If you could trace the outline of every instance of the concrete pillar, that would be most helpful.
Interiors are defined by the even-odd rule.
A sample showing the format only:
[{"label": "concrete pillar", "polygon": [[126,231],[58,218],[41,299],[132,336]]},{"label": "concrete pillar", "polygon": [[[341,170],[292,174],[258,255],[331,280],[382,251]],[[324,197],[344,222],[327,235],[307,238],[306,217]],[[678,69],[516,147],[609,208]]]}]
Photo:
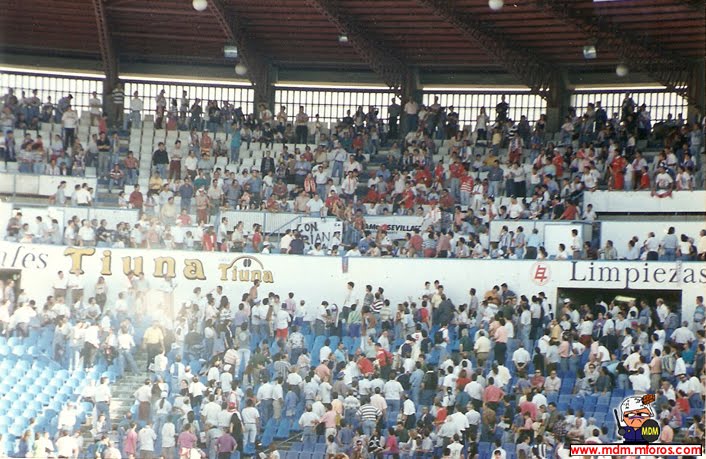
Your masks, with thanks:
[{"label": "concrete pillar", "polygon": [[406,74],[401,89],[401,104],[402,110],[400,120],[400,125],[399,129],[400,137],[404,137],[409,130],[410,125],[407,120],[408,118],[404,110],[405,104],[411,99],[415,100],[418,104],[422,104],[422,93],[418,68],[412,68],[407,76]]},{"label": "concrete pillar", "polygon": [[694,64],[694,70],[689,85],[689,101],[687,113],[687,119],[691,122],[695,122],[697,117],[700,122],[700,118],[704,116],[704,111],[706,107],[706,61],[703,59],[698,59]]},{"label": "concrete pillar", "polygon": [[567,88],[568,75],[565,70],[561,70],[557,76],[557,82],[555,85],[555,90],[551,92],[547,100],[547,132],[552,133],[557,132],[563,123],[563,119],[567,116],[570,105],[571,93]]},{"label": "concrete pillar", "polygon": [[274,106],[275,100],[275,90],[274,83],[277,79],[276,74],[276,70],[273,66],[269,65],[267,67],[267,71],[259,74],[255,80],[254,93],[254,113],[258,113],[260,104],[265,104],[273,114],[276,113]]}]

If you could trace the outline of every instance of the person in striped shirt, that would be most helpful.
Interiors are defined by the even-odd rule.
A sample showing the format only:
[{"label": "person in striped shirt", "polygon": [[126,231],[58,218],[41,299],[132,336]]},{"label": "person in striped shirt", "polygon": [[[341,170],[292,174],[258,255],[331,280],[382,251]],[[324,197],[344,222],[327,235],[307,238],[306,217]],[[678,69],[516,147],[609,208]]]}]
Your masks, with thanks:
[{"label": "person in striped shirt", "polygon": [[378,420],[382,415],[381,411],[370,403],[370,400],[367,396],[362,404],[355,414],[360,418],[362,424],[362,428],[365,435],[369,437],[375,430]]}]

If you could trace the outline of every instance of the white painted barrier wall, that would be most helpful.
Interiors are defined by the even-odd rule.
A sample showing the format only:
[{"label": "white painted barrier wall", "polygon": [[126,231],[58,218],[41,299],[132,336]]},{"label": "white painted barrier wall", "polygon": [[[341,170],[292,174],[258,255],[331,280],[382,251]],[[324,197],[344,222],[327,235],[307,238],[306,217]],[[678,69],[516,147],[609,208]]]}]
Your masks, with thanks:
[{"label": "white painted barrier wall", "polygon": [[592,204],[594,210],[598,213],[618,213],[622,214],[631,213],[706,213],[706,191],[675,191],[671,197],[660,198],[651,196],[650,191],[636,191],[632,192],[614,191],[597,191],[584,193],[584,209],[588,204]]},{"label": "white painted barrier wall", "polygon": [[674,227],[678,238],[683,234],[693,238],[698,243],[699,232],[703,229],[706,229],[706,222],[679,222],[657,221],[648,222],[644,221],[623,222],[611,221],[609,222],[601,222],[601,247],[604,247],[607,240],[612,240],[619,257],[625,257],[628,250],[628,242],[634,235],[639,238],[638,246],[641,246],[647,238],[647,234],[651,231],[655,233],[656,237],[661,240],[670,226]]},{"label": "white painted barrier wall", "polygon": [[572,228],[584,227],[584,238],[590,241],[592,233],[590,232],[591,224],[587,223],[567,221],[537,220],[494,220],[490,222],[489,231],[489,237],[492,242],[498,241],[503,226],[507,226],[509,231],[517,232],[517,228],[522,226],[525,234],[530,235],[533,229],[537,228],[539,237],[544,241],[545,229],[549,226],[565,227],[569,235]]},{"label": "white painted barrier wall", "polygon": [[95,190],[97,186],[97,178],[62,176],[38,175],[26,174],[0,173],[0,194],[8,194],[33,195],[50,197],[55,194],[57,188],[61,181],[67,181],[66,192],[68,198],[76,185],[80,185],[86,183]]},{"label": "white painted barrier wall", "polygon": [[[14,205],[9,202],[2,202],[0,205],[0,221],[7,223],[8,219],[18,212],[22,212],[22,222],[30,224],[30,230],[35,235],[36,225],[36,216],[42,217],[44,223],[47,224],[53,219],[58,220],[62,233],[68,220],[76,216],[81,220],[86,219],[106,220],[108,229],[115,229],[116,225],[121,222],[125,222],[133,224],[139,221],[139,211],[135,209],[101,208],[85,207],[65,207],[53,206],[41,207]],[[6,224],[0,227],[0,237],[4,238],[6,231]]]},{"label": "white painted barrier wall", "polygon": [[258,255],[175,251],[116,249],[84,249],[0,242],[0,268],[22,270],[22,282],[37,299],[52,294],[51,286],[58,270],[82,270],[86,295],[92,295],[95,282],[99,274],[107,278],[109,297],[114,299],[127,285],[124,270],[142,267],[151,288],[159,289],[165,284],[164,276],[173,277],[174,298],[189,298],[196,285],[206,293],[222,284],[227,296],[237,301],[252,285],[251,280],[256,277],[262,280],[261,294],[272,291],[283,295],[291,291],[295,293],[295,298],[311,302],[326,301],[340,303],[344,300],[347,281],[356,283],[356,296],[362,297],[365,285],[384,286],[386,295],[393,304],[419,296],[425,281],[439,280],[456,305],[466,303],[471,286],[483,292],[505,281],[518,294],[532,295],[544,290],[552,304],[557,304],[557,288],[572,288],[644,290],[674,290],[682,292],[683,319],[690,320],[693,314],[695,296],[703,294],[706,283],[706,263],[547,261],[404,259],[310,257],[285,255]]}]

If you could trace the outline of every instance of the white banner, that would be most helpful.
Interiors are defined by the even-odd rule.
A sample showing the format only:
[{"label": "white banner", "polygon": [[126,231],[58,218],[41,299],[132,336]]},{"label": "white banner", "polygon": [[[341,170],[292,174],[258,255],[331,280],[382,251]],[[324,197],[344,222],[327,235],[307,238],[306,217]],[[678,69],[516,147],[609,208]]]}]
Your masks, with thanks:
[{"label": "white banner", "polygon": [[557,292],[559,288],[639,290],[676,290],[682,293],[682,318],[688,321],[692,320],[695,296],[703,294],[706,283],[706,263],[539,261],[367,258],[348,258],[348,272],[343,272],[340,257],[324,257],[151,250],[77,248],[0,242],[0,268],[22,270],[21,284],[35,300],[40,301],[53,293],[51,286],[58,270],[81,272],[87,296],[91,296],[98,276],[106,277],[110,301],[125,289],[127,272],[144,273],[150,288],[160,292],[164,287],[166,279],[170,279],[174,287],[174,298],[189,298],[197,285],[206,293],[221,285],[229,298],[238,299],[250,288],[254,279],[261,279],[264,292],[273,291],[283,295],[291,291],[298,300],[342,303],[346,294],[346,282],[355,282],[355,295],[362,298],[365,284],[384,287],[386,296],[394,304],[417,297],[425,282],[438,279],[444,286],[447,294],[457,305],[467,302],[470,286],[482,293],[505,281],[514,292],[530,296],[544,290],[551,304],[557,305]]},{"label": "white banner", "polygon": [[313,245],[319,241],[323,247],[331,248],[330,242],[337,231],[338,233],[338,238],[342,240],[343,234],[342,235],[343,227],[342,222],[336,220],[335,217],[322,218],[310,217],[302,217],[290,225],[288,229],[299,231],[302,235],[303,239]]},{"label": "white banner", "polygon": [[365,216],[366,225],[366,229],[374,233],[377,231],[380,226],[387,225],[388,236],[392,239],[403,239],[407,233],[412,233],[416,230],[421,230],[423,225],[424,219],[423,217],[411,216],[400,216],[391,215],[387,216]]}]

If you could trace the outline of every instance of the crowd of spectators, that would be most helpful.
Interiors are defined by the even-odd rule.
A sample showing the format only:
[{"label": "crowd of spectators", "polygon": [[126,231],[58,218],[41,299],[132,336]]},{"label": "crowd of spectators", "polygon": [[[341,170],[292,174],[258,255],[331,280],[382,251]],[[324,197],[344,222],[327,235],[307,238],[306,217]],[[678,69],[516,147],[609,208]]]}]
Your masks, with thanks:
[{"label": "crowd of spectators", "polygon": [[[680,115],[659,124],[662,151],[649,163],[637,147],[637,140],[650,136],[653,128],[646,105],[638,106],[627,93],[620,109],[610,118],[599,102],[588,104],[582,116],[572,107],[561,129],[560,142],[548,141],[545,114],[532,127],[524,115],[518,121],[508,118],[509,105],[503,100],[496,106],[494,122],[482,107],[474,125],[460,127],[454,107],[442,108],[437,99],[427,107],[409,99],[402,108],[393,99],[386,124],[376,108],[359,106],[353,115],[350,110],[328,131],[315,115],[312,122],[302,106],[292,118],[283,105],[275,116],[264,104],[259,106],[257,115],[245,114],[240,110],[220,110],[215,101],[209,101],[208,121],[201,120],[200,99],[191,103],[185,91],[179,107],[168,110],[166,116],[184,119],[191,113],[189,124],[181,127],[191,131],[188,145],[161,146],[164,152],[154,164],[163,179],[191,175],[192,180],[200,168],[209,176],[217,156],[227,156],[232,163],[238,164],[242,147],[250,148],[254,142],[268,149],[277,143],[312,144],[306,151],[283,151],[258,168],[264,179],[272,171],[272,185],[280,179],[303,188],[308,174],[325,174],[342,186],[346,179],[352,195],[362,196],[371,188],[368,201],[397,204],[406,182],[412,183],[413,201],[425,202],[438,201],[445,189],[456,203],[470,205],[475,183],[482,187],[483,195],[529,197],[546,188],[552,196],[568,188],[576,195],[602,187],[614,190],[651,190],[662,197],[674,190],[689,190],[703,187],[700,160],[704,130],[702,120],[685,121]],[[120,163],[123,176],[116,179],[117,185],[130,184],[125,177],[131,173],[136,180],[137,164],[120,158],[118,133],[109,138],[95,136],[85,147],[75,141],[78,115],[71,107],[72,95],[67,95],[54,107],[55,119],[63,124],[63,135],[49,140],[45,146],[42,138],[15,139],[11,133],[2,142],[7,160],[20,162],[20,172],[45,173],[56,175],[83,175],[87,166],[97,166],[99,177],[107,178],[114,163]],[[3,133],[11,131],[17,114],[32,112],[39,98],[17,98],[10,89],[2,99],[5,118]],[[136,91],[130,103],[128,121],[138,128],[144,103]],[[225,128],[230,134],[230,146],[214,141],[209,133]],[[163,90],[157,98],[157,126],[165,115]],[[441,158],[435,157],[438,147],[434,139],[448,141],[448,152]],[[370,158],[387,166],[387,171],[367,171]],[[97,116],[92,121],[108,136],[106,118]],[[253,204],[257,208],[268,199],[263,188]],[[101,103],[94,92],[91,102],[91,115]],[[366,190],[358,190],[359,181],[369,178]],[[355,168],[348,167],[348,155],[353,155]],[[192,168],[185,167],[190,151],[195,155],[190,161]],[[398,129],[398,119],[401,115],[405,125]],[[487,181],[481,179],[480,172],[487,173]],[[410,205],[400,210],[408,213]],[[377,158],[383,148],[386,154]]]},{"label": "crowd of spectators", "polygon": [[[214,184],[207,193],[199,192],[195,200],[198,224],[185,207],[176,205],[173,194],[166,188],[157,195],[149,195],[146,203],[138,185],[127,199],[121,191],[120,199],[130,202],[140,202],[146,210],[136,222],[119,222],[109,225],[107,220],[82,219],[74,215],[63,224],[51,216],[24,219],[21,211],[15,211],[6,226],[5,239],[13,242],[112,248],[139,248],[327,256],[344,256],[485,259],[629,260],[660,261],[689,261],[706,260],[706,228],[697,235],[678,234],[671,225],[662,236],[651,231],[642,238],[634,235],[620,253],[609,238],[600,248],[595,240],[583,240],[576,230],[567,230],[568,244],[561,243],[556,247],[546,247],[536,228],[525,231],[522,225],[510,231],[504,224],[494,241],[490,240],[487,212],[483,209],[476,216],[472,209],[465,212],[457,207],[453,213],[442,212],[435,204],[426,212],[419,211],[422,228],[405,233],[404,238],[396,238],[388,232],[389,226],[382,224],[375,230],[368,230],[363,209],[348,205],[340,218],[349,223],[324,241],[310,240],[298,230],[284,229],[282,235],[266,233],[258,222],[248,227],[241,221],[232,222],[215,211],[218,207],[210,204],[217,188]],[[69,200],[77,206],[90,206],[91,193],[89,187],[77,185],[70,198],[65,196],[65,183],[61,183],[56,197],[57,204]],[[303,194],[295,200],[308,208],[311,214],[319,216],[326,210],[326,203],[337,198],[334,191],[325,203],[317,196],[309,198]],[[595,216],[589,206],[582,216],[566,219],[594,222]],[[552,256],[547,253],[556,248]]]},{"label": "crowd of spectators", "polygon": [[[278,458],[271,435],[284,424],[289,435],[301,435],[304,452],[325,447],[325,457],[369,457],[505,457],[521,459],[567,457],[566,443],[607,443],[615,439],[615,425],[607,404],[626,395],[652,393],[661,428],[660,442],[704,443],[703,411],[706,392],[703,296],[696,297],[692,316],[681,315],[681,305],[643,298],[623,302],[619,299],[581,304],[565,297],[559,305],[551,305],[543,292],[516,292],[508,284],[471,288],[465,298],[449,298],[440,281],[427,282],[418,292],[412,285],[407,298],[388,298],[383,287],[346,284],[339,298],[312,299],[312,292],[266,292],[257,280],[245,291],[218,286],[210,292],[196,286],[191,297],[181,300],[173,322],[147,299],[154,287],[142,276],[128,275],[125,284],[116,285],[99,278],[93,286],[91,274],[57,274],[52,284],[55,293],[44,301],[35,300],[31,289],[16,291],[12,280],[1,286],[0,326],[4,335],[23,338],[36,329],[54,328],[53,359],[69,368],[91,368],[100,360],[116,373],[147,374],[144,385],[135,391],[135,409],[114,427],[110,422],[111,385],[108,377],[89,387],[80,400],[94,405],[91,429],[94,444],[80,444],[75,406],[69,402],[58,415],[57,437],[29,429],[19,440],[15,451],[0,452],[40,458],[49,451],[61,457],[127,457],[176,459],[195,447],[210,459],[229,457],[232,450],[251,455],[259,443],[272,444],[268,457]],[[144,369],[135,364],[136,343],[148,354]]]}]

